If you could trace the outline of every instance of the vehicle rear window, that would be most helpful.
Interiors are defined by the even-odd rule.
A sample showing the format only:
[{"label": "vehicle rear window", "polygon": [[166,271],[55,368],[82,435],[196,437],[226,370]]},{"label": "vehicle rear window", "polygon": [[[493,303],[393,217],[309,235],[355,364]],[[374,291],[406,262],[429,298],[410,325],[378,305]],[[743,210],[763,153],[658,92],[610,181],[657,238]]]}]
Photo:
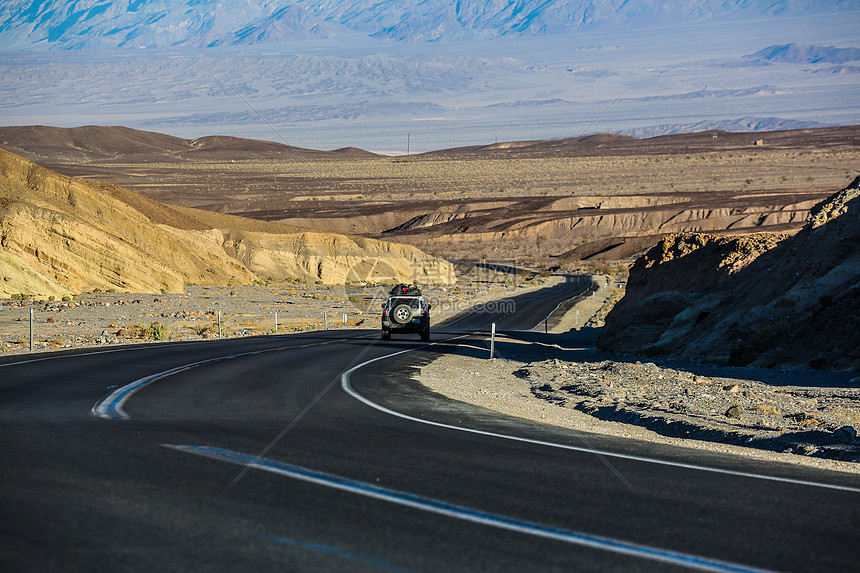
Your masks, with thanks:
[{"label": "vehicle rear window", "polygon": [[402,304],[409,305],[413,309],[421,309],[421,299],[415,298],[392,298],[389,302],[389,307],[392,309]]}]

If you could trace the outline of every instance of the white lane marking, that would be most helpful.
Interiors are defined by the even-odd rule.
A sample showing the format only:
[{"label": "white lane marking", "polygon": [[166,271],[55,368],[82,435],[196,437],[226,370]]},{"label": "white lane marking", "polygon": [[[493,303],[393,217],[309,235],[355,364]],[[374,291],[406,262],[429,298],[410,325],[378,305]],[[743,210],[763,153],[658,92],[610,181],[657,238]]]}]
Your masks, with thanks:
[{"label": "white lane marking", "polygon": [[123,408],[126,402],[139,390],[157,381],[170,376],[202,365],[224,360],[282,350],[305,348],[331,344],[341,339],[333,339],[322,342],[318,342],[299,345],[283,346],[222,356],[180,366],[144,377],[117,389],[105,398],[94,405],[91,410],[92,414],[100,418],[116,420],[130,418]]},{"label": "white lane marking", "polygon": [[115,390],[106,398],[94,405],[91,411],[93,415],[106,419],[129,419],[129,417],[123,409],[123,406],[130,397],[136,392],[142,388],[156,381],[174,374],[191,369],[199,365],[216,360],[221,360],[221,358],[211,360],[203,361],[196,363],[184,365],[176,368],[154,374],[137,380],[127,385]]},{"label": "white lane marking", "polygon": [[[771,481],[860,493],[860,487],[840,485],[740,471],[701,465],[620,453],[592,448],[551,442],[452,425],[418,418],[392,410],[370,400],[359,393],[351,386],[350,377],[354,372],[372,363],[412,351],[413,349],[409,349],[371,359],[355,366],[342,374],[341,383],[343,390],[353,397],[374,409],[413,422],[464,432],[496,438],[592,454],[600,456],[675,467],[693,470]],[[430,346],[453,339],[427,345]]]},{"label": "white lane marking", "polygon": [[401,491],[386,488],[265,458],[210,446],[180,445],[162,444],[166,447],[180,451],[261,470],[299,480],[452,518],[519,533],[609,552],[683,567],[691,569],[721,573],[761,573],[765,570],[703,557],[659,549],[605,537],[543,525],[528,521],[493,514]]}]

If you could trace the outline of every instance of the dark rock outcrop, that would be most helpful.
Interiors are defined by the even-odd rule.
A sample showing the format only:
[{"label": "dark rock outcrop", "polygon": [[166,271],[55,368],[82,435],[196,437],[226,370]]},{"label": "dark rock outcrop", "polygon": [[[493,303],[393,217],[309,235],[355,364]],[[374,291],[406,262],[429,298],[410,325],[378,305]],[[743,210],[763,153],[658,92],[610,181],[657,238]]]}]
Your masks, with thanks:
[{"label": "dark rock outcrop", "polygon": [[793,236],[762,234],[733,237],[699,234],[677,234],[666,237],[632,265],[626,294],[607,317],[599,342],[602,348],[614,351],[652,354],[744,365],[840,369],[860,367],[860,190],[860,176],[851,185],[814,207],[804,228]]}]

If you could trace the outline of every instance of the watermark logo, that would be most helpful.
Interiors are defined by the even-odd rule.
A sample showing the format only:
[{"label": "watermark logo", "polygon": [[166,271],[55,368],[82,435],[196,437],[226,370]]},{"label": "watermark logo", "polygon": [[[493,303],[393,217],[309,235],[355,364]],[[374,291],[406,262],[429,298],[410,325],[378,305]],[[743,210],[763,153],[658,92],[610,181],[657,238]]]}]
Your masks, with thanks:
[{"label": "watermark logo", "polygon": [[[463,312],[503,315],[516,312],[516,303],[513,298],[505,297],[475,302],[473,296],[485,295],[487,286],[514,288],[537,274],[514,263],[470,262],[456,263],[466,271],[465,285],[461,285],[459,294],[455,295],[452,290],[450,269],[440,265],[424,265],[419,262],[410,263],[406,273],[398,271],[384,261],[368,260],[353,265],[346,274],[344,285],[335,288],[338,298],[345,299],[350,313],[380,314],[393,286],[399,284],[415,285],[421,289],[424,300],[431,305],[433,315],[454,316]],[[463,300],[462,289],[467,289],[467,298]],[[468,292],[470,287],[466,285],[474,285],[474,292]]]}]

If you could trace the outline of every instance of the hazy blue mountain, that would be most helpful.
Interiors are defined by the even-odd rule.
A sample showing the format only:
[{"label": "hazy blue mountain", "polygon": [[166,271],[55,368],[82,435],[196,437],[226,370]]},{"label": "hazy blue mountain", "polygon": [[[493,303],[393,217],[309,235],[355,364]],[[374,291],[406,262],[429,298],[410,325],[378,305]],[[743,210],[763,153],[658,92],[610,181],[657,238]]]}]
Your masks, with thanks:
[{"label": "hazy blue mountain", "polygon": [[332,20],[374,36],[407,41],[425,41],[495,37],[510,35],[540,35],[597,30],[637,29],[709,21],[735,20],[779,15],[783,16],[857,9],[857,2],[842,0],[692,0],[667,2],[662,0],[486,0],[360,0],[294,0],[325,20]]},{"label": "hazy blue mountain", "polygon": [[122,0],[111,2],[100,0],[8,0],[0,4],[0,47],[32,47],[74,49],[123,48],[156,48],[176,46],[199,47],[272,43],[315,37],[327,37],[337,33],[341,28],[335,24],[323,22],[296,3],[276,0]]},{"label": "hazy blue mountain", "polygon": [[753,59],[785,63],[820,63],[843,64],[849,62],[860,61],[860,48],[837,48],[833,46],[826,46],[795,44],[786,44],[770,46],[746,57]]},{"label": "hazy blue mountain", "polygon": [[642,139],[663,135],[668,135],[684,133],[694,133],[712,130],[719,130],[733,132],[759,132],[827,127],[828,124],[812,121],[802,121],[770,117],[744,117],[739,119],[727,120],[710,120],[684,124],[668,124],[621,130],[614,132],[623,135],[628,135]]},{"label": "hazy blue mountain", "polygon": [[715,21],[737,21],[755,18],[827,13],[842,10],[857,10],[856,0],[691,0],[672,2],[661,0],[458,0],[207,0],[5,0],[0,6],[0,48],[153,48],[178,46],[197,47],[268,44],[315,38],[326,38],[352,32],[379,38],[413,42],[542,35],[599,30],[639,29]]}]

